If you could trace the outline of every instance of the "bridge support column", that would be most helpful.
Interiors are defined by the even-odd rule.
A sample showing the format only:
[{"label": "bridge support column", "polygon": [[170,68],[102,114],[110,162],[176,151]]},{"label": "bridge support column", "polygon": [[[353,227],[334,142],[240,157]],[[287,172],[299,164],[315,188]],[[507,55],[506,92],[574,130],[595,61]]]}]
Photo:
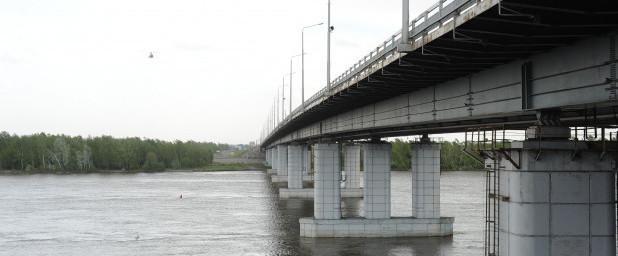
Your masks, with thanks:
[{"label": "bridge support column", "polygon": [[282,176],[287,176],[287,172],[288,154],[288,150],[287,145],[279,145],[277,146],[278,150],[278,157],[279,165],[278,163],[277,175]]},{"label": "bridge support column", "polygon": [[288,189],[303,189],[303,172],[302,168],[303,158],[302,151],[303,153],[302,147],[304,146],[298,145],[288,145],[288,166],[287,170],[288,176]]},{"label": "bridge support column", "polygon": [[265,157],[266,165],[272,168],[272,153],[271,149],[266,149],[265,152]]},{"label": "bridge support column", "polygon": [[341,178],[340,155],[340,144],[330,143],[328,144],[317,144],[314,146],[315,154],[315,170],[316,170],[314,186],[314,215],[315,219],[341,219],[340,200],[340,182]]},{"label": "bridge support column", "polygon": [[267,174],[271,175],[275,175],[277,174],[278,164],[278,152],[277,147],[274,147],[269,150],[270,151],[271,169],[267,170]]},{"label": "bridge support column", "polygon": [[[364,218],[340,218],[340,212],[337,208],[335,213],[326,218],[318,207],[318,192],[320,187],[322,171],[324,170],[323,161],[320,161],[321,157],[320,151],[316,147],[316,193],[314,218],[300,218],[300,234],[304,237],[399,237],[410,236],[414,237],[435,236],[447,236],[452,234],[452,226],[453,218],[421,218],[407,217],[390,218],[390,178],[391,144],[378,142],[363,145],[364,156],[365,178],[364,196],[365,210]],[[338,181],[334,184],[330,183],[333,190],[338,190]],[[329,206],[333,207],[339,207],[339,195],[336,196],[337,203]],[[338,170],[338,162],[335,166],[329,165],[331,170]],[[336,156],[330,158],[338,157],[338,151]],[[335,172],[333,175],[338,176]]]},{"label": "bridge support column", "polygon": [[349,144],[351,145],[345,145],[344,150],[344,166],[343,166],[346,177],[345,178],[345,189],[360,189],[360,182],[361,170],[360,172],[361,167],[360,162],[361,164],[361,146],[359,145]]},{"label": "bridge support column", "polygon": [[387,143],[369,143],[363,145],[364,176],[365,186],[363,191],[364,195],[364,217],[367,219],[388,219],[391,215],[391,195],[390,191],[391,175],[391,144]]},{"label": "bridge support column", "polygon": [[288,158],[288,150],[287,145],[277,145],[277,167],[277,171],[276,175],[271,176],[271,181],[274,182],[287,182],[287,178]]},{"label": "bridge support column", "polygon": [[560,140],[542,140],[538,139],[512,143],[510,148],[497,156],[499,188],[498,203],[499,252],[500,256],[531,255],[563,255],[616,256],[615,221],[614,159],[608,155],[602,155],[600,142],[591,142]]},{"label": "bridge support column", "polygon": [[[314,188],[308,188],[296,187],[295,184],[288,183],[288,188],[281,188],[279,191],[279,198],[296,198],[313,199],[315,195]],[[347,188],[340,189],[340,195],[342,198],[349,197],[363,197],[363,191],[360,187],[352,188]],[[308,170],[311,166],[311,159],[309,159],[311,152],[307,146],[299,146],[302,154],[300,155],[305,158],[302,160],[303,170]],[[351,159],[350,164],[360,167],[360,147],[356,146],[358,150],[357,152],[359,155],[355,159]],[[313,177],[308,175],[308,171],[303,171],[302,181],[311,181]],[[289,163],[288,174],[289,179],[292,179],[292,168]],[[291,151],[289,156],[291,162]],[[344,170],[346,167],[346,163],[344,163]],[[298,180],[298,177],[293,178]],[[344,148],[345,153],[346,148]]]},{"label": "bridge support column", "polygon": [[411,153],[411,161],[412,191],[411,195],[412,203],[412,216],[419,218],[440,218],[440,152],[441,148],[440,144],[426,141],[412,144]]}]

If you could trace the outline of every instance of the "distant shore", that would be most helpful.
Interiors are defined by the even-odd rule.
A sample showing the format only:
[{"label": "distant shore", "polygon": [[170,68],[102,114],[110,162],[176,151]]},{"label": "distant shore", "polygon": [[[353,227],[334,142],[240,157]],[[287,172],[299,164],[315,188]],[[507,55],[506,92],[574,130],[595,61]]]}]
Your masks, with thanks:
[{"label": "distant shore", "polygon": [[32,170],[28,171],[16,170],[0,170],[0,175],[19,175],[42,174],[70,175],[73,174],[125,174],[148,173],[175,172],[209,172],[232,171],[266,170],[265,166],[261,164],[246,164],[238,163],[228,164],[215,163],[201,168],[179,169],[173,169],[158,171],[136,170],[91,170],[82,172],[76,171],[65,171],[43,170]]}]

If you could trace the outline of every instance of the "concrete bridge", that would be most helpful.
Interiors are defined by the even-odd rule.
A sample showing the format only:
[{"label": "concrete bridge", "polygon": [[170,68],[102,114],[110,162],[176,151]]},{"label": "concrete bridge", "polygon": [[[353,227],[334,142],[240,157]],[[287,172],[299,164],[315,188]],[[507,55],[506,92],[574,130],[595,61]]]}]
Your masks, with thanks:
[{"label": "concrete bridge", "polygon": [[[402,32],[392,36],[292,112],[282,122],[270,125],[261,142],[272,170],[289,183],[287,193],[303,190],[303,177],[314,175],[314,189],[303,191],[314,196],[314,218],[300,219],[302,236],[316,237],[393,236],[434,236],[453,235],[453,217],[440,217],[440,145],[425,137],[411,147],[413,216],[409,218],[390,218],[390,145],[380,139],[394,136],[435,134],[476,130],[476,136],[490,134],[467,153],[485,163],[488,168],[488,214],[486,230],[487,255],[616,255],[616,143],[605,135],[617,125],[617,62],[618,4],[614,1],[451,0],[441,1],[415,19],[408,21],[404,10]],[[341,218],[340,201],[343,190],[351,190],[364,198],[364,218]],[[507,130],[525,130],[526,140],[513,142],[496,131]],[[575,127],[592,127],[595,135],[589,134],[576,141],[572,135]],[[345,175],[345,189],[341,189],[342,169]],[[361,174],[364,179],[364,187],[359,186]]]}]

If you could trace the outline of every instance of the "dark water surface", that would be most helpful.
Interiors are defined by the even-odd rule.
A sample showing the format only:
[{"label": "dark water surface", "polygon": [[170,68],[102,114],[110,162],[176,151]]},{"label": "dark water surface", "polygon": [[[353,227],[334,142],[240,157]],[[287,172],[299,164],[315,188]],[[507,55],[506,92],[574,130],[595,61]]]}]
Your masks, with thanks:
[{"label": "dark water surface", "polygon": [[[257,171],[237,172],[193,173],[181,172],[125,175],[119,174],[0,176],[0,255],[208,255],[443,255],[483,255],[484,178],[482,172],[449,172],[442,175],[441,194],[442,216],[455,216],[454,237],[438,238],[307,239],[299,237],[298,217],[312,216],[313,200],[279,200],[276,194],[277,188],[268,181],[264,172]],[[392,172],[393,216],[410,216],[410,172]],[[359,215],[362,199],[344,200],[346,215]]]}]

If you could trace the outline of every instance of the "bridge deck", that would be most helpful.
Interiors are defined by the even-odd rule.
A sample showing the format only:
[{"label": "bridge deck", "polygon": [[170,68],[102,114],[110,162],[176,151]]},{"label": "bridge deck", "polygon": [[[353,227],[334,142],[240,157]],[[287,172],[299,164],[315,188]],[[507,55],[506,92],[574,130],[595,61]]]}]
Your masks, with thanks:
[{"label": "bridge deck", "polygon": [[[441,3],[412,22],[411,33],[413,52],[398,53],[396,47],[397,34],[387,41],[335,80],[329,90],[324,89],[308,100],[305,110],[298,108],[265,139],[262,145],[268,145],[291,133],[320,121],[384,100],[463,78],[558,48],[568,46],[584,39],[606,34],[618,30],[618,6],[612,1],[588,1],[584,4],[580,1],[568,0],[554,1],[508,0],[459,1],[455,0]],[[533,106],[528,95],[513,95],[522,102],[520,111],[501,114],[495,119],[480,115],[455,123],[441,123],[431,129],[435,132],[447,132],[460,130],[464,126],[476,126],[491,123],[502,123],[513,127],[526,125],[534,120],[533,110],[539,106]],[[352,129],[348,131],[330,134],[335,137],[365,137],[375,133],[386,135],[398,135],[418,133],[431,127],[432,121],[415,128],[398,125],[377,130]],[[572,112],[564,115],[575,118],[582,115],[580,109],[566,104]],[[290,136],[287,140],[316,138],[315,134],[308,136]],[[615,52],[607,64],[615,71]],[[319,134],[327,135],[321,126]],[[579,58],[596,58],[583,55]],[[557,65],[562,60],[556,58]],[[522,76],[520,87],[524,85]],[[616,83],[610,79],[606,83]],[[441,90],[449,90],[442,85]],[[599,109],[606,112],[614,110]]]}]

